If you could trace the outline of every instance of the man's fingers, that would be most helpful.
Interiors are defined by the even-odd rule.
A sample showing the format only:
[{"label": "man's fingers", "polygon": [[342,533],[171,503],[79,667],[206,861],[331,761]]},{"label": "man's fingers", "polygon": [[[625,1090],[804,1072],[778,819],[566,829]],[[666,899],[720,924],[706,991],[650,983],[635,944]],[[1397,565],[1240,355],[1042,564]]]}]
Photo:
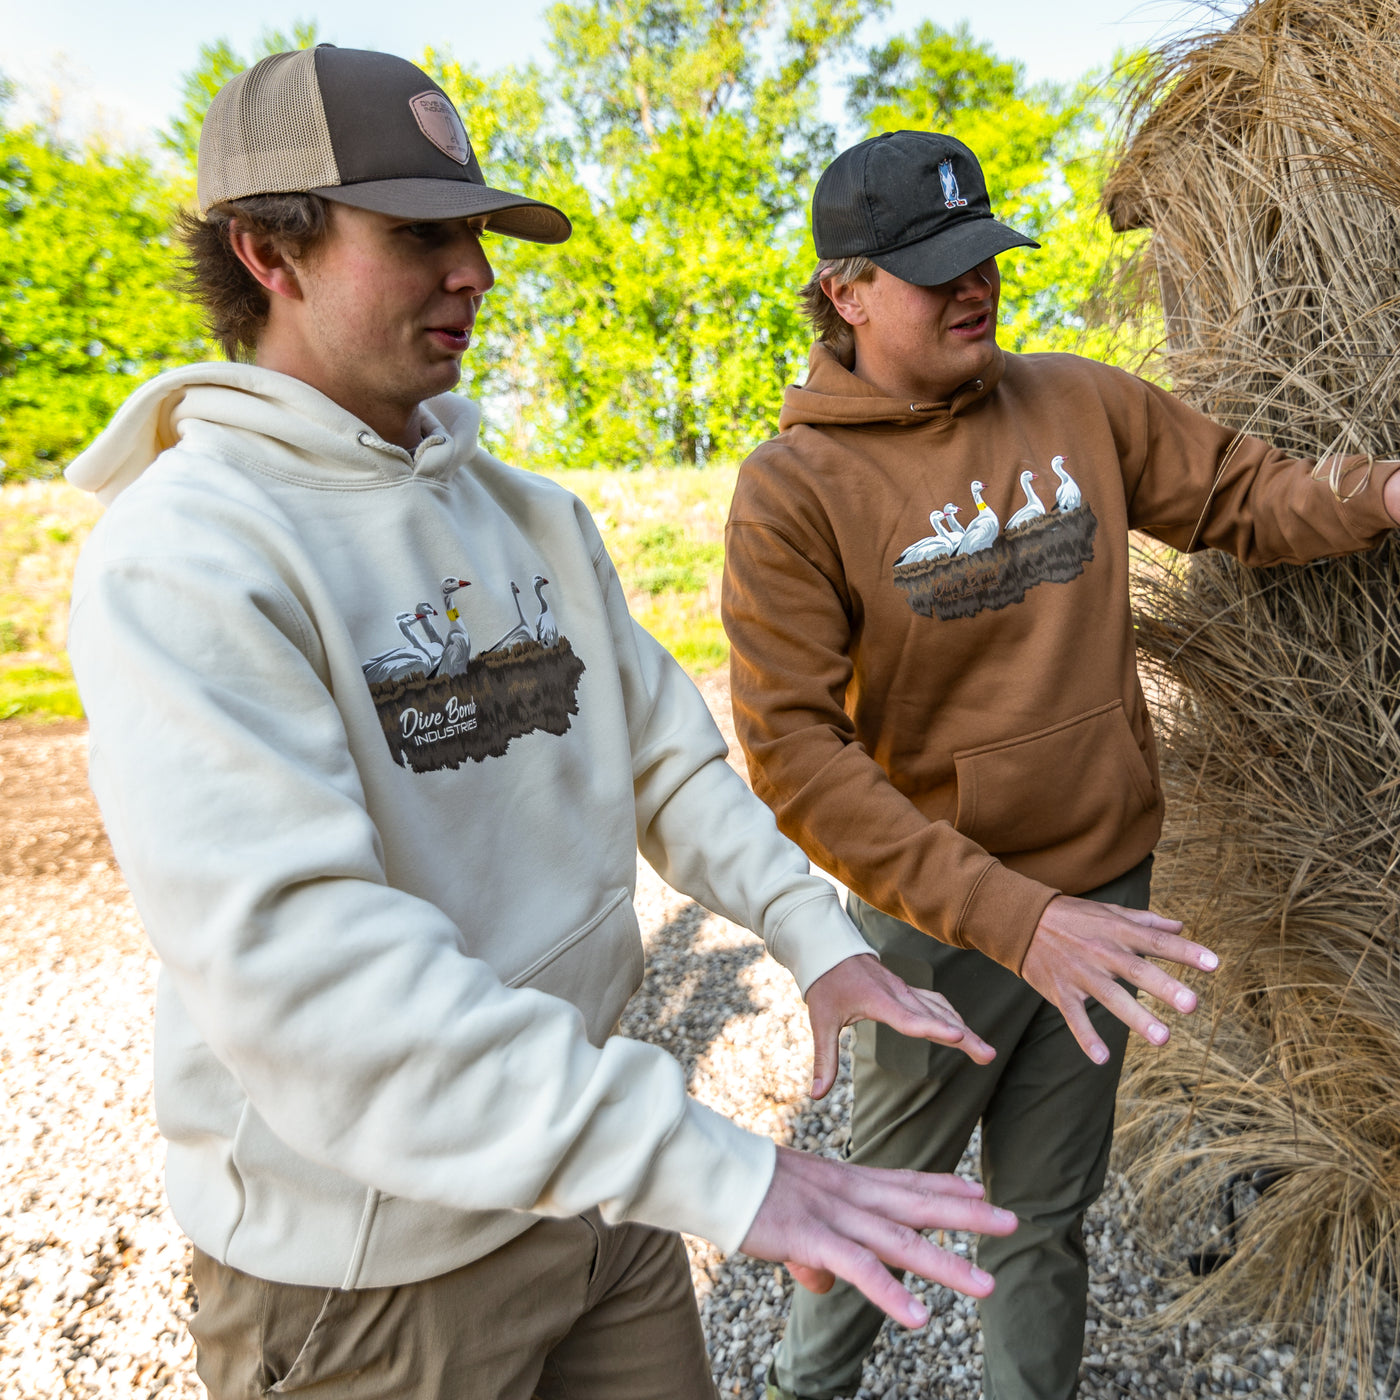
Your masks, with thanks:
[{"label": "man's fingers", "polygon": [[1125,920],[1137,926],[1143,933],[1136,950],[1146,956],[1208,971],[1217,970],[1220,960],[1212,950],[1180,936],[1183,925],[1180,921],[1169,919],[1146,910],[1136,910],[1114,905],[1103,905]]},{"label": "man's fingers", "polygon": [[839,1065],[839,1038],[840,1026],[820,1024],[817,1016],[812,1015],[813,1050],[813,1073],[811,1095],[814,1100],[822,1099],[830,1089],[835,1081]]},{"label": "man's fingers", "polygon": [[1141,1004],[1125,989],[1116,982],[1105,987],[1097,998],[1102,1006],[1128,1027],[1130,1031],[1154,1045],[1164,1045],[1170,1036],[1170,1029],[1153,1014],[1149,1008]]},{"label": "man's fingers", "polygon": [[833,1275],[849,1282],[876,1305],[907,1326],[922,1326],[928,1314],[888,1270],[911,1270],[929,1280],[981,1298],[992,1290],[993,1279],[966,1259],[931,1242],[921,1232],[930,1229],[950,1229],[1004,1235],[1017,1228],[1014,1214],[986,1204],[979,1186],[954,1177],[853,1167],[780,1147],[770,1189],[741,1247],[755,1257],[787,1261],[799,1283],[822,1290]]},{"label": "man's fingers", "polygon": [[[1057,1004],[1073,1036],[1083,1051],[1094,1063],[1102,1065],[1108,1062],[1111,1052],[1095,1028],[1083,1002],[1076,996]],[[1129,994],[1128,1001],[1133,1000]]]},{"label": "man's fingers", "polygon": [[905,999],[890,998],[881,1015],[875,1017],[904,1035],[958,1047],[978,1064],[988,1064],[995,1056],[995,1050],[969,1027],[943,998],[934,993],[907,987]]},{"label": "man's fingers", "polygon": [[1147,956],[1206,971],[1215,971],[1219,965],[1218,956],[1210,949],[1169,932],[1159,930],[1149,934],[1148,945],[1139,950]]},{"label": "man's fingers", "polygon": [[1190,1014],[1196,1009],[1197,999],[1196,993],[1173,977],[1163,969],[1139,957],[1123,970],[1122,977],[1148,995],[1157,999],[1181,1014]]},{"label": "man's fingers", "polygon": [[831,1271],[812,1267],[791,1261],[786,1261],[785,1266],[795,1281],[800,1285],[813,1293],[822,1294],[829,1292],[836,1282],[836,1276]]},{"label": "man's fingers", "polygon": [[[993,1278],[966,1257],[935,1244],[912,1226],[878,1215],[867,1213],[844,1222],[846,1236],[862,1250],[837,1264],[836,1270],[870,1299],[902,1321],[900,1313],[891,1307],[909,1296],[903,1286],[890,1290],[870,1267],[870,1261],[878,1261],[885,1280],[897,1284],[882,1265],[888,1265],[975,1297],[986,1297],[994,1288]],[[1015,1228],[1014,1216],[1004,1223],[1000,1218],[1010,1215],[980,1203],[967,1201],[969,1220],[982,1217],[991,1228],[986,1233],[1006,1234]],[[950,1228],[967,1229],[976,1227],[965,1223]]]}]

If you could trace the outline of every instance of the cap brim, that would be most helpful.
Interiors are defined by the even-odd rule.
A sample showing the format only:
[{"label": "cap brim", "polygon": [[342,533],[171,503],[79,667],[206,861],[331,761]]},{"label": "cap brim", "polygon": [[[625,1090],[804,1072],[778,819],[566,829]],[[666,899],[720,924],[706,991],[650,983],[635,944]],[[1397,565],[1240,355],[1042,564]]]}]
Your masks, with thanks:
[{"label": "cap brim", "polygon": [[489,228],[494,232],[537,243],[554,244],[565,242],[573,232],[571,222],[559,209],[539,201],[464,180],[444,180],[428,178],[405,178],[317,188],[309,191],[332,201],[402,218],[430,220],[490,216]]},{"label": "cap brim", "polygon": [[952,280],[989,258],[1015,247],[1039,248],[1038,242],[990,218],[975,218],[960,221],[923,241],[888,252],[867,253],[867,257],[878,266],[904,281],[921,286],[938,285]]}]

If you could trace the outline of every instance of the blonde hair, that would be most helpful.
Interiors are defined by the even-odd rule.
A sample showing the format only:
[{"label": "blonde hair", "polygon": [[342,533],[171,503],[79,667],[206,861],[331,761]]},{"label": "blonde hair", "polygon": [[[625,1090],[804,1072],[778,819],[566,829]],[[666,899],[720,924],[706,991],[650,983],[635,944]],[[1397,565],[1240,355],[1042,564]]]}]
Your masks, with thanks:
[{"label": "blonde hair", "polygon": [[798,294],[803,313],[810,322],[817,338],[839,352],[851,344],[851,329],[822,288],[822,282],[828,279],[843,283],[868,282],[875,276],[876,265],[862,254],[840,258],[822,259]]}]

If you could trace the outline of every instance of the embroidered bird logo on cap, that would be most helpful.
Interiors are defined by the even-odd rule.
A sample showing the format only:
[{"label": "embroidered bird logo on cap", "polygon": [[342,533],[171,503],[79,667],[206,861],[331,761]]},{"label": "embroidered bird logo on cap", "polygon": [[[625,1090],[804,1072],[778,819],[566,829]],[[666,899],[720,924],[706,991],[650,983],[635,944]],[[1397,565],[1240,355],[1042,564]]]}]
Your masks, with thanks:
[{"label": "embroidered bird logo on cap", "polygon": [[949,209],[967,206],[967,200],[961,197],[957,180],[954,172],[952,158],[942,160],[938,167],[938,172],[945,198],[945,207]]}]

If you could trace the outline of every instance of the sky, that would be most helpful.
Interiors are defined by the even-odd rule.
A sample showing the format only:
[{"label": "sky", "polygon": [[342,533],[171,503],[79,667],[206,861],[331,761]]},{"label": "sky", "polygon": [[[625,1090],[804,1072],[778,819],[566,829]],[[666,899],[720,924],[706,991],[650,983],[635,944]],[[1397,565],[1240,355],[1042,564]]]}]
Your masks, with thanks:
[{"label": "sky", "polygon": [[[416,59],[428,45],[450,49],[457,58],[485,70],[534,59],[548,64],[546,0],[466,0],[453,6],[435,0],[242,0],[235,6],[208,6],[189,0],[144,0],[139,6],[119,0],[0,0],[0,72],[21,86],[14,115],[26,120],[44,113],[57,90],[67,135],[99,130],[120,144],[150,146],[153,132],[166,124],[178,105],[180,76],[197,63],[199,44],[223,38],[245,53],[265,27],[288,29],[298,20],[316,20],[323,37],[342,46],[380,49]],[[1031,79],[1072,79],[1110,61],[1116,49],[1146,44],[1180,31],[1202,9],[1179,0],[987,0],[973,6],[966,0],[894,0],[889,16],[864,30],[865,43],[908,30],[926,18],[949,28],[966,19],[976,37],[990,43],[1001,56],[1021,59]],[[832,95],[829,116],[840,116],[840,98]]]}]

